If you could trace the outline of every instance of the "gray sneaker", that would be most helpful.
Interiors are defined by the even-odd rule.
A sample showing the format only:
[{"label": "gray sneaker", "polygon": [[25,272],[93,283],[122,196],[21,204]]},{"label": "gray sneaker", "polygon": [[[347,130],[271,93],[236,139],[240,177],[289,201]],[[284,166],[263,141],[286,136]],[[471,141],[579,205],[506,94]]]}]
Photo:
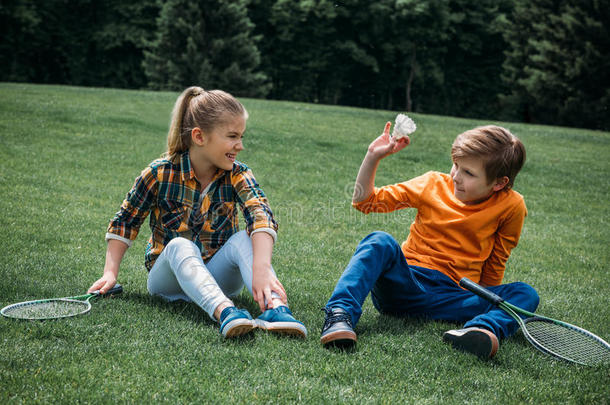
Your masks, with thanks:
[{"label": "gray sneaker", "polygon": [[322,309],[325,311],[325,321],[322,329],[320,341],[324,347],[337,347],[345,349],[351,348],[355,345],[357,338],[352,326],[352,322],[350,317],[344,309],[340,308],[332,308],[326,307]]},{"label": "gray sneaker", "polygon": [[452,330],[448,331],[443,334],[443,341],[450,343],[456,349],[471,353],[482,358],[492,358],[497,352],[499,345],[496,335],[486,329],[474,327]]}]

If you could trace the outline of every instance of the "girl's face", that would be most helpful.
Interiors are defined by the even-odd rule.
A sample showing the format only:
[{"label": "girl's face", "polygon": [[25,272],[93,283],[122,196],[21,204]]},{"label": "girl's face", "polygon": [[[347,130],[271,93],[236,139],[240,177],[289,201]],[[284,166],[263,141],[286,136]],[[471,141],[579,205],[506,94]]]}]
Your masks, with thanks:
[{"label": "girl's face", "polygon": [[490,197],[494,191],[502,190],[508,179],[504,180],[504,178],[495,180],[489,184],[482,159],[471,157],[456,158],[450,173],[453,180],[455,197],[465,204],[470,205],[477,204],[484,201]]},{"label": "girl's face", "polygon": [[243,137],[246,127],[246,119],[242,116],[230,116],[211,131],[205,134],[205,145],[201,150],[206,160],[214,166],[220,169],[227,170],[232,170],[235,161],[238,153],[244,149],[243,142]]}]

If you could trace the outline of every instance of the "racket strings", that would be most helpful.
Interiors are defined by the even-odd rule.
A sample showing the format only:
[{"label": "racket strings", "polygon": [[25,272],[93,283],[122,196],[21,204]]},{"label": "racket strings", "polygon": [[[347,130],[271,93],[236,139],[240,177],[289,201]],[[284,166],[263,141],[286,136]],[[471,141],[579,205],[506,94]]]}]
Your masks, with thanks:
[{"label": "racket strings", "polygon": [[532,319],[526,323],[526,329],[530,336],[542,347],[565,359],[589,365],[595,365],[610,362],[610,347],[604,342],[594,336],[591,336],[576,329],[571,328],[566,325],[561,325],[539,319]]},{"label": "racket strings", "polygon": [[89,307],[88,302],[63,299],[56,299],[52,300],[35,301],[17,304],[3,309],[3,315],[10,317],[24,319],[42,319],[59,318],[73,316],[87,311]]}]

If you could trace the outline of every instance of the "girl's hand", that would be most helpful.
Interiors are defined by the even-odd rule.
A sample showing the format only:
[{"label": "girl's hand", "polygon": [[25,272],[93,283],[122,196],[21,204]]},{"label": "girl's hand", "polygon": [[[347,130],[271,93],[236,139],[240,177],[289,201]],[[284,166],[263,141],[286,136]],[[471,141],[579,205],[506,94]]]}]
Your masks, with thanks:
[{"label": "girl's hand", "polygon": [[368,154],[375,159],[380,160],[391,154],[395,153],[405,148],[410,142],[409,136],[397,140],[393,137],[390,137],[390,132],[391,122],[386,122],[383,133],[370,144],[368,148]]},{"label": "girl's hand", "polygon": [[87,292],[90,293],[99,290],[100,294],[103,294],[112,288],[116,284],[117,280],[115,276],[111,274],[104,274],[102,277],[93,283]]},{"label": "girl's hand", "polygon": [[253,298],[259,305],[261,312],[275,307],[273,301],[272,292],[276,293],[280,296],[280,300],[285,304],[287,304],[287,296],[284,287],[273,273],[270,268],[253,268],[253,281],[252,286]]},{"label": "girl's hand", "polygon": [[114,239],[108,240],[106,255],[106,261],[102,277],[92,284],[87,293],[91,293],[94,291],[99,290],[102,295],[113,287],[116,283],[118,275],[120,263],[128,247],[127,243]]}]

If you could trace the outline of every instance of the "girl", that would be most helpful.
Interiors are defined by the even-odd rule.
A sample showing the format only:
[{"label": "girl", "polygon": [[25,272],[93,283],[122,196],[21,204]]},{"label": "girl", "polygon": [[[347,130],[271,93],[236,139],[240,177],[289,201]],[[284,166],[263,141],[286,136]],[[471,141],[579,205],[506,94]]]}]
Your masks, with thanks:
[{"label": "girl", "polygon": [[[271,265],[272,250],[278,228],[265,196],[248,167],[235,159],[242,149],[248,114],[242,104],[228,93],[219,90],[205,91],[199,87],[190,87],[180,95],[174,107],[168,137],[167,152],[144,169],[109,225],[106,237],[108,243],[103,276],[91,285],[89,291],[98,290],[103,293],[115,285],[121,260],[138,233],[141,225],[149,213],[152,234],[146,247],[145,264],[149,272],[147,286],[150,294],[160,296],[169,301],[181,299],[194,302],[220,324],[220,331],[225,338],[247,334],[257,327],[275,332],[306,337],[306,327],[294,318],[287,306],[287,296]],[[255,321],[246,309],[237,309],[229,298],[240,293],[245,283],[263,313]],[[238,231],[237,205],[241,208],[246,224],[246,231]]]}]

